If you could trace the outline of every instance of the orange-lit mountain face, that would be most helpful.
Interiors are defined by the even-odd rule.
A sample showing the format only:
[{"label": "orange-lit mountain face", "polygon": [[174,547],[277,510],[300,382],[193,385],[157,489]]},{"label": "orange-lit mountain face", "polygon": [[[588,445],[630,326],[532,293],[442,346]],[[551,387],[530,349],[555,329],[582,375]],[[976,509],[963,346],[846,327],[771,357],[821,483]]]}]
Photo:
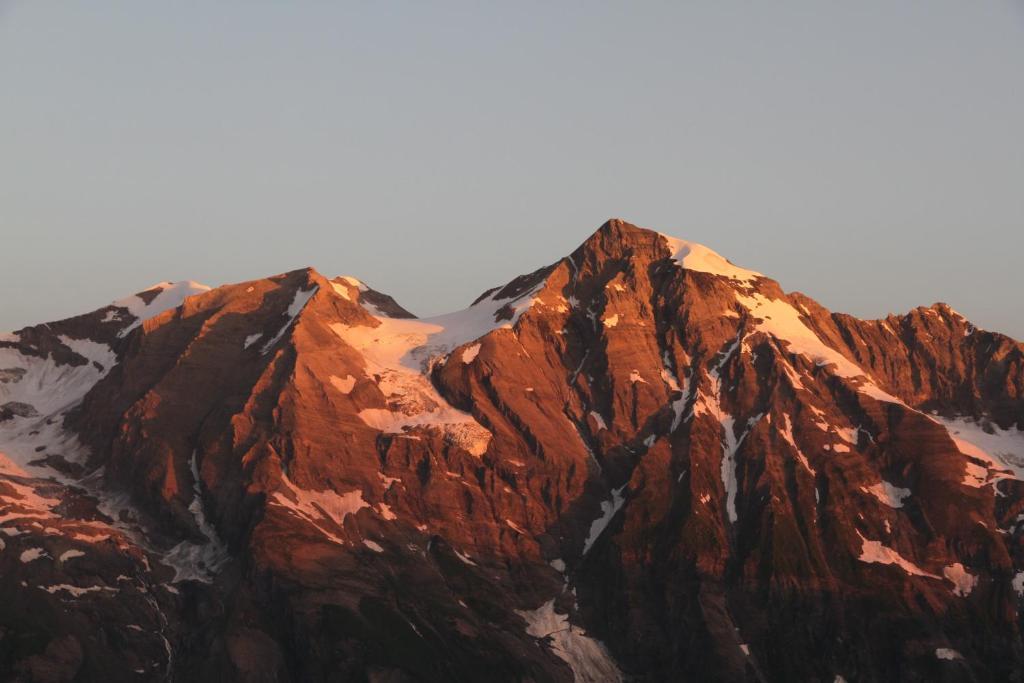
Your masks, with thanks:
[{"label": "orange-lit mountain face", "polygon": [[210,290],[194,283],[163,284],[93,313],[0,336],[0,676],[14,680],[318,681],[1015,680],[1024,665],[1019,613],[1024,587],[1024,345],[975,327],[943,303],[871,322],[836,313],[702,247],[613,219],[566,258],[486,293],[464,311],[422,320],[352,277],[329,279],[310,269]]}]

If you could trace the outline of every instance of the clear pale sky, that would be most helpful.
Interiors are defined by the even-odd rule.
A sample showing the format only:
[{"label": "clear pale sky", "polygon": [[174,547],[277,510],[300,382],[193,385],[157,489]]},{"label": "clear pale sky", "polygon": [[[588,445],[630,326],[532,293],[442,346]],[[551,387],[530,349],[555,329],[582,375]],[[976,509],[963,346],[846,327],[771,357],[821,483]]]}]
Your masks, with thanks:
[{"label": "clear pale sky", "polygon": [[615,216],[704,244],[835,309],[870,318],[944,300],[981,326],[1024,338],[1024,4],[1023,0],[802,2],[467,3],[381,2],[0,2],[0,331],[84,312],[161,280],[195,279],[211,285],[252,279],[311,264],[327,275],[354,274],[422,316],[463,307],[483,290],[566,255],[607,218]]}]

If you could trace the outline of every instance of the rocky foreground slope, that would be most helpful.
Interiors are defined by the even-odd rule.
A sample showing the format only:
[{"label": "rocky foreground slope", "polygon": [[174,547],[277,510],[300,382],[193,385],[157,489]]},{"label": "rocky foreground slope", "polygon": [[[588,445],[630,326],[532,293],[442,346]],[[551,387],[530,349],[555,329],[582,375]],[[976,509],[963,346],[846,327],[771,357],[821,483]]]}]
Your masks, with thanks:
[{"label": "rocky foreground slope", "polygon": [[662,681],[1021,680],[1024,667],[1020,611],[1024,586],[1024,345],[976,327],[943,304],[871,322],[836,313],[702,247],[613,219],[565,259],[484,293],[465,311],[421,320],[352,277],[329,279],[309,269],[210,290],[194,283],[164,284],[86,315],[0,335],[0,679],[20,681]]}]

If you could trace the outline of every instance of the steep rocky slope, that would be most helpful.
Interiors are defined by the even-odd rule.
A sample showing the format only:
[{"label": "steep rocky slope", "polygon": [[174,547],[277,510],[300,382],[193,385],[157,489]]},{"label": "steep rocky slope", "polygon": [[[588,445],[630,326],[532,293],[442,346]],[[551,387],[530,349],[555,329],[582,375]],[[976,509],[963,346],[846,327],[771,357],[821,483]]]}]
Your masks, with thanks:
[{"label": "steep rocky slope", "polygon": [[565,259],[482,294],[467,310],[428,319],[416,319],[392,299],[347,276],[329,280],[311,269],[214,289],[170,282],[79,318],[33,327],[0,338],[0,673],[13,680],[507,680],[511,681],[716,680],[1020,680],[1024,657],[1019,611],[1024,590],[1024,346],[1004,336],[977,329],[944,304],[870,322],[835,313],[702,247],[613,219]]}]

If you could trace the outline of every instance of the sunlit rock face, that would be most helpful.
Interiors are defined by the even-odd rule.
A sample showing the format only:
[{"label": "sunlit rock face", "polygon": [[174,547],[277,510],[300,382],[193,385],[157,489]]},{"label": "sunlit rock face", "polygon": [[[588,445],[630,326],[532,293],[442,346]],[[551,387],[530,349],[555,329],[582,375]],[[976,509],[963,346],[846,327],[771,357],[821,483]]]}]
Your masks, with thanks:
[{"label": "sunlit rock face", "polygon": [[327,278],[309,269],[212,289],[193,283],[164,283],[92,313],[0,336],[0,676],[14,680],[310,681],[1013,680],[1024,665],[1018,609],[1024,588],[1024,432],[1024,346],[975,327],[943,303],[871,322],[836,313],[697,244],[612,219],[568,257],[484,293],[466,310],[422,320],[354,277]]}]

